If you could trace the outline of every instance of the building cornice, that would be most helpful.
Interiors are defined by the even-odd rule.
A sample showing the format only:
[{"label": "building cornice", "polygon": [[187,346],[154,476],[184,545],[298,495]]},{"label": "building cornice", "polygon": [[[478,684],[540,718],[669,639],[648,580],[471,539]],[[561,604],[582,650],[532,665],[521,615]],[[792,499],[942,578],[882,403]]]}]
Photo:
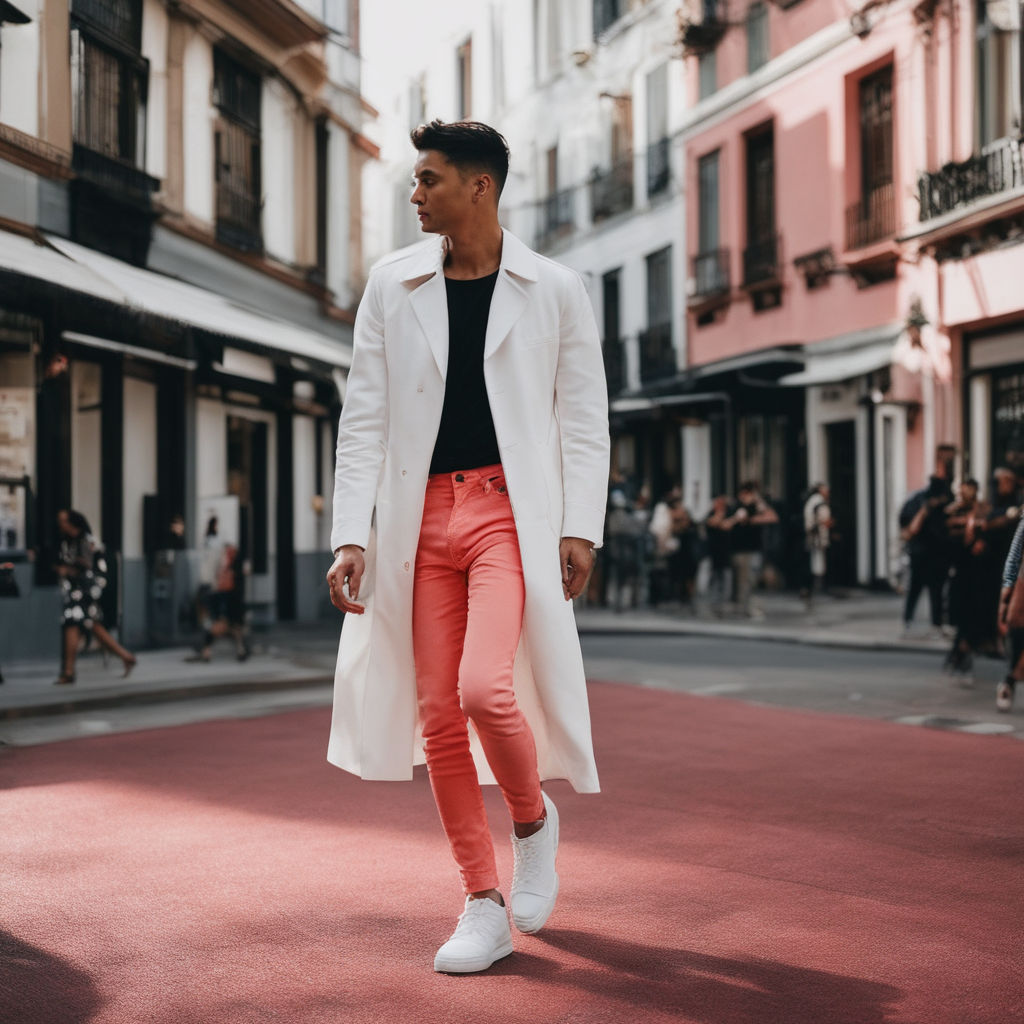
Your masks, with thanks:
[{"label": "building cornice", "polygon": [[70,154],[35,137],[4,124],[0,124],[0,158],[48,178],[66,180],[74,176],[71,169]]}]

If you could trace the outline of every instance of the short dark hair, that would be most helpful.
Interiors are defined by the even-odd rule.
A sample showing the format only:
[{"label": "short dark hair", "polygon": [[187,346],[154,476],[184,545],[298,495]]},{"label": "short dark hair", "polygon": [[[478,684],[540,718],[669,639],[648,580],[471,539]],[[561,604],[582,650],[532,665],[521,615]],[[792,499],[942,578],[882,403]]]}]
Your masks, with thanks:
[{"label": "short dark hair", "polygon": [[418,126],[410,134],[411,141],[418,151],[435,150],[443,154],[447,160],[461,171],[485,171],[494,177],[499,197],[507,178],[510,154],[507,143],[503,136],[493,128],[481,122],[469,121],[446,123],[437,118],[429,123]]}]

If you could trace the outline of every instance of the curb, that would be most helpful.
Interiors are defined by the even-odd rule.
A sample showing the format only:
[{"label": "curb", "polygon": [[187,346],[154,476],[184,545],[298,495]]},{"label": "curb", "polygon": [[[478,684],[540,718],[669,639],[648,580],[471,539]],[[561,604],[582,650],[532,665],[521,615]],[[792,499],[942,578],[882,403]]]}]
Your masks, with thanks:
[{"label": "curb", "polygon": [[39,717],[113,708],[175,702],[189,699],[237,695],[245,693],[278,692],[332,684],[334,679],[333,675],[321,674],[298,678],[263,681],[229,681],[191,686],[169,685],[159,688],[109,690],[93,694],[83,692],[80,696],[69,694],[69,699],[56,699],[37,704],[29,704],[0,707],[0,720],[11,720],[26,717]]}]

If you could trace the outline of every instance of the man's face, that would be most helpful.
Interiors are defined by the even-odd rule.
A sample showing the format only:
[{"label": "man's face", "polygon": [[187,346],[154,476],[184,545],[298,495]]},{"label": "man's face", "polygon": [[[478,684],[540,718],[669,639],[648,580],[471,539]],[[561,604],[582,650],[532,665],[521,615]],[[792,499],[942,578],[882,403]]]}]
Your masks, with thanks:
[{"label": "man's face", "polygon": [[999,473],[996,478],[997,493],[1001,496],[1008,496],[1014,493],[1016,484],[1015,477],[1009,473]]},{"label": "man's face", "polygon": [[977,495],[977,488],[970,484],[965,483],[960,485],[960,499],[962,503],[969,504],[975,502]]},{"label": "man's face", "polygon": [[413,171],[414,189],[409,200],[416,206],[422,232],[448,234],[464,220],[471,210],[474,187],[474,175],[464,175],[441,153],[432,149],[420,152]]}]

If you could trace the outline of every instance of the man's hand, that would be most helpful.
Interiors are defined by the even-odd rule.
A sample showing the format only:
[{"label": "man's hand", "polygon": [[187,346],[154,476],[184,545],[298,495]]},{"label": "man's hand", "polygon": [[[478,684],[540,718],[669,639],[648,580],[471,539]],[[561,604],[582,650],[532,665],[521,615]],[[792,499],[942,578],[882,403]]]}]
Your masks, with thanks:
[{"label": "man's hand", "polygon": [[582,593],[593,568],[595,557],[592,543],[582,538],[563,537],[559,547],[563,592],[566,600],[573,600]]},{"label": "man's hand", "polygon": [[[365,606],[356,602],[365,568],[363,549],[357,545],[344,545],[338,549],[334,562],[327,574],[331,600],[335,607],[346,613],[361,614],[365,611]],[[347,582],[348,588],[348,596],[346,596],[344,587]]]},{"label": "man's hand", "polygon": [[1000,595],[997,618],[997,628],[999,635],[1004,637],[1008,635],[1009,629],[1007,621],[1010,599],[1013,591],[1013,587],[1002,587]]}]

